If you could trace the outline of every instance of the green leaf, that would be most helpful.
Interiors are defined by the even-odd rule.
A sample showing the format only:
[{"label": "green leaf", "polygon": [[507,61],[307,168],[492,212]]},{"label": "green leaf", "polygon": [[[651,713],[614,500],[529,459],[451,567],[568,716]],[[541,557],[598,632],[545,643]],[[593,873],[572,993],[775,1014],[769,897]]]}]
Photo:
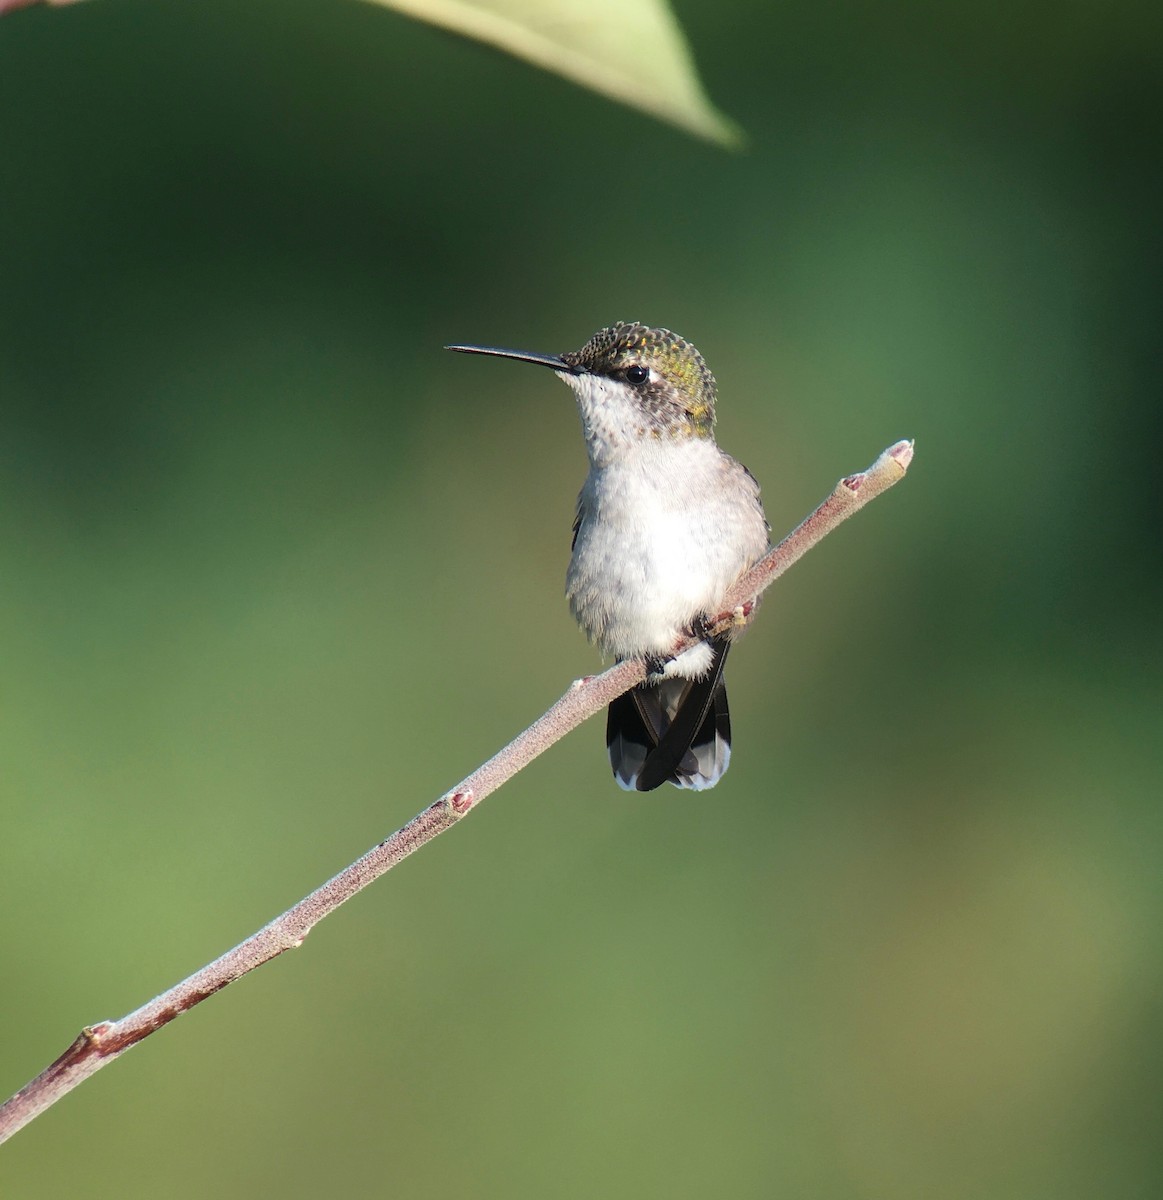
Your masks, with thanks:
[{"label": "green leaf", "polygon": [[[41,2],[41,0],[0,0],[0,14],[36,3]],[[54,6],[58,6],[76,2],[76,0],[46,0],[47,3]]]},{"label": "green leaf", "polygon": [[710,103],[697,76],[686,39],[665,0],[369,0],[427,22],[492,45],[618,101],[636,107],[696,135],[729,147],[738,147],[743,141],[740,129]]},{"label": "green leaf", "polygon": [[[693,134],[730,148],[739,148],[745,140],[739,127],[711,104],[700,83],[686,39],[665,0],[369,0],[466,37],[482,41],[632,107],[636,107]],[[40,0],[0,0],[0,13],[34,4]],[[51,5],[64,5],[75,0],[46,0]]]}]

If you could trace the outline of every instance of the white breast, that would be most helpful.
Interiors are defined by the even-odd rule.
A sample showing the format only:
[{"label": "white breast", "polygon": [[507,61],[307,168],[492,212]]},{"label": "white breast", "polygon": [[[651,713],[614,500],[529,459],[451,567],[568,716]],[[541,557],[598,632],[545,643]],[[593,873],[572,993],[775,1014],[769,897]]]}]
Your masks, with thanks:
[{"label": "white breast", "polygon": [[[766,527],[754,482],[739,465],[708,439],[661,440],[650,438],[603,467],[592,467],[579,499],[579,528],[567,579],[567,591],[576,619],[607,655],[619,658],[665,653],[694,617],[714,608],[730,584],[762,554],[767,544]],[[708,655],[696,653],[681,663],[683,675],[700,674]]]}]

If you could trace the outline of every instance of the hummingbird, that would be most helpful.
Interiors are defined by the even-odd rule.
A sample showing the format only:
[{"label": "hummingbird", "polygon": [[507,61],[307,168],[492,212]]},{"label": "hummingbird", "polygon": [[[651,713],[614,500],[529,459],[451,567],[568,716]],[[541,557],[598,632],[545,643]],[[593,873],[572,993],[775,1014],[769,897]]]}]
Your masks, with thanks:
[{"label": "hummingbird", "polygon": [[[449,345],[452,351],[509,358],[550,368],[571,388],[579,410],[589,467],[577,504],[565,591],[576,622],[607,658],[646,660],[647,679],[609,705],[606,740],[614,777],[625,790],[650,791],[667,782],[682,788],[705,789],[715,785],[728,767],[732,734],[723,671],[732,634],[706,636],[710,618],[729,586],[767,551],[769,530],[755,477],[714,441],[716,383],[701,354],[689,341],[666,329],[624,321],[599,331],[579,350],[554,355],[477,345]],[[682,635],[700,636],[700,641],[675,657],[670,650]]]}]

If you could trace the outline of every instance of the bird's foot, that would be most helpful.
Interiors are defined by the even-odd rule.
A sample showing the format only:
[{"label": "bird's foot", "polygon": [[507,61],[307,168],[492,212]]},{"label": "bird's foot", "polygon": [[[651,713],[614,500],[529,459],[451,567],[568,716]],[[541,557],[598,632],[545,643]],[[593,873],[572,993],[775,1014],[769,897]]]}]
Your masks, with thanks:
[{"label": "bird's foot", "polygon": [[739,632],[749,624],[756,606],[754,601],[749,601],[730,610],[716,614],[704,613],[697,616],[692,620],[686,632],[693,638],[705,641],[710,641],[726,636],[730,637]]},{"label": "bird's foot", "polygon": [[674,654],[662,655],[647,654],[643,659],[646,673],[648,677],[654,675],[663,675],[668,665],[676,660]]}]

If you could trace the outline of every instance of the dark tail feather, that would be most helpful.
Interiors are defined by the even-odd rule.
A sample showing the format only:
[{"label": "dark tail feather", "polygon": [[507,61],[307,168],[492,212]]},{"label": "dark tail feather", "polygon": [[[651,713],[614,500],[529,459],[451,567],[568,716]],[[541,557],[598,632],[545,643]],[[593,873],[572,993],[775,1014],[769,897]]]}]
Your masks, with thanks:
[{"label": "dark tail feather", "polygon": [[[718,716],[721,709],[723,730],[728,749],[730,740],[729,718],[722,674],[729,646],[725,638],[711,642],[714,654],[710,668],[704,679],[692,681],[656,748],[648,755],[636,782],[638,791],[652,790],[668,780],[681,786],[704,787],[714,786],[726,764],[709,778],[703,773],[701,760],[709,746],[713,749],[720,727]],[[686,762],[688,753],[694,754],[695,763]],[[712,755],[712,770],[717,764]]]},{"label": "dark tail feather", "polygon": [[[608,708],[607,727],[607,748],[616,780],[623,789],[633,790],[648,755],[658,744],[658,732],[645,721],[635,694],[641,689],[635,688],[612,701]],[[658,706],[658,717],[662,715]]]},{"label": "dark tail feather", "polygon": [[642,791],[654,790],[664,782],[697,789],[713,787],[726,769],[730,758],[730,722],[722,671],[729,643],[722,639],[711,644],[715,653],[706,678],[692,681],[674,677],[639,686],[610,704],[607,726],[607,744],[614,773],[621,787]]}]

